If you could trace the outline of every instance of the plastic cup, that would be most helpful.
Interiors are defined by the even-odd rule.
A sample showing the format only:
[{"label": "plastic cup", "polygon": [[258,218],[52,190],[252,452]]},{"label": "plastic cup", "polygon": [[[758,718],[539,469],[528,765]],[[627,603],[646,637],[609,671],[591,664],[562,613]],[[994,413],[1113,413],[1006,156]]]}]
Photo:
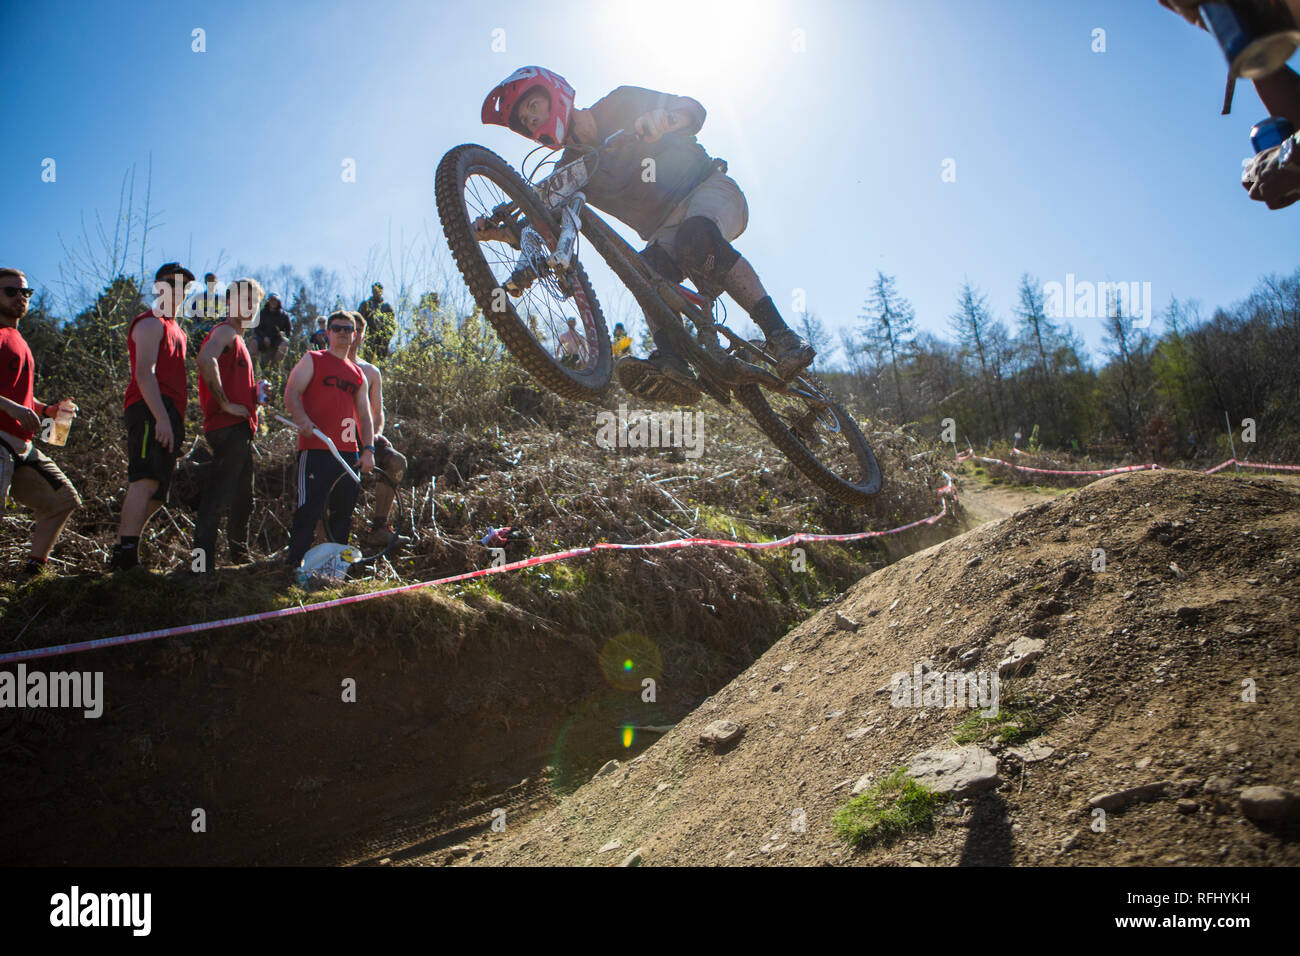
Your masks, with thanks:
[{"label": "plastic cup", "polygon": [[66,442],[75,413],[65,405],[61,404],[57,407],[56,415],[53,420],[52,427],[47,443],[52,446],[64,446]]}]

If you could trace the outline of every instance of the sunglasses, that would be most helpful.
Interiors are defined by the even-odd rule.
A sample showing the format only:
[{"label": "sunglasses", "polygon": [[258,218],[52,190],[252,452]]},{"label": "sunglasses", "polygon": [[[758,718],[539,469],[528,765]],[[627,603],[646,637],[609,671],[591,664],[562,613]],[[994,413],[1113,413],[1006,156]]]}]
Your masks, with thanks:
[{"label": "sunglasses", "polygon": [[355,327],[353,326],[331,325],[329,328],[331,332],[342,334],[351,334],[355,332]]},{"label": "sunglasses", "polygon": [[30,299],[34,293],[35,290],[29,287],[16,287],[8,286],[3,288],[3,292],[12,297],[16,297],[20,295],[26,299]]}]

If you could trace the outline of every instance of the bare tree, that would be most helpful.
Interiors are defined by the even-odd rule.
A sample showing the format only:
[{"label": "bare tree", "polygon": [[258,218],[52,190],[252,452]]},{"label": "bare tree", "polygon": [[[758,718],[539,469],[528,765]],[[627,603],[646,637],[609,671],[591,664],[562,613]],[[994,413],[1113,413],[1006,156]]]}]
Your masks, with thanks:
[{"label": "bare tree", "polygon": [[81,215],[81,235],[70,245],[60,233],[59,239],[65,258],[59,267],[59,285],[64,315],[79,313],[86,302],[94,300],[100,291],[113,285],[118,278],[127,276],[127,264],[138,256],[140,265],[135,285],[148,296],[152,290],[151,276],[146,270],[149,231],[157,225],[151,207],[151,158],[141,209],[135,209],[136,168],[134,164],[125,171],[119,191],[119,205],[110,230],[97,210],[94,214],[94,229],[87,224],[85,211]]}]

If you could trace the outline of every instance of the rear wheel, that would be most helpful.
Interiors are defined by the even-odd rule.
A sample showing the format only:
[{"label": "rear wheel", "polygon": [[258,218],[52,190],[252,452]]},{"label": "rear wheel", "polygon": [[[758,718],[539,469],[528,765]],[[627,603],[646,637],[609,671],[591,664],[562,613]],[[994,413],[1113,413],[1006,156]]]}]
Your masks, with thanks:
[{"label": "rear wheel", "polygon": [[882,476],[876,459],[865,437],[854,420],[815,377],[805,373],[792,383],[788,392],[767,392],[752,384],[738,387],[734,393],[738,401],[753,415],[757,425],[801,472],[832,497],[849,504],[864,504],[881,490]]},{"label": "rear wheel", "polygon": [[[501,157],[479,145],[466,144],[447,152],[436,173],[436,205],[451,252],[477,304],[511,353],[541,384],[565,398],[598,401],[611,380],[612,360],[609,337],[601,309],[584,270],[576,258],[568,275],[557,275],[544,261],[557,242],[559,229],[534,190]],[[518,297],[509,295],[504,288],[515,273],[521,252],[505,241],[479,241],[471,224],[480,216],[517,235],[528,225],[541,237],[541,246],[528,248],[532,276]],[[565,365],[557,355],[570,318],[574,317],[580,355]]]}]

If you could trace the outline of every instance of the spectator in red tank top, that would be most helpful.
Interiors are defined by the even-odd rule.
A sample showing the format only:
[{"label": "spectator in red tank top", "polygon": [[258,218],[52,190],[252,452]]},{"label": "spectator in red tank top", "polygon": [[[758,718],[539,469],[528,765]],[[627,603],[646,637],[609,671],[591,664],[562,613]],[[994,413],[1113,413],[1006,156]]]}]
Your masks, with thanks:
[{"label": "spectator in red tank top", "polygon": [[184,437],[184,412],[189,397],[186,364],[186,336],[175,318],[183,306],[186,286],[196,277],[176,261],[162,265],[155,275],[153,308],[135,318],[127,331],[131,378],[124,401],[127,432],[128,488],[123,504],[118,538],[110,563],[110,570],[126,570],[138,565],[139,538],[146,522],[166,501],[175,465]]},{"label": "spectator in red tank top", "polygon": [[331,514],[330,534],[334,541],[346,542],[359,489],[351,479],[334,484],[345,471],[314,431],[318,430],[328,436],[349,466],[366,474],[374,468],[373,424],[364,374],[347,356],[358,324],[352,312],[338,311],[330,315],[327,327],[330,337],[330,349],[307,352],[290,373],[284,395],[285,403],[299,429],[298,496],[288,550],[288,566],[297,569],[313,542],[317,521],[323,517],[328,500]]},{"label": "spectator in red tank top", "polygon": [[51,428],[60,405],[75,413],[76,406],[70,398],[52,406],[41,402],[33,396],[34,358],[17,325],[27,312],[29,298],[33,294],[22,270],[0,268],[0,513],[4,512],[6,496],[32,509],[35,517],[30,551],[22,575],[40,575],[56,540],[70,516],[82,502],[74,487],[57,466],[34,445],[32,439],[44,428]]},{"label": "spectator in red tank top", "polygon": [[247,540],[248,525],[253,503],[252,443],[258,427],[257,388],[250,354],[241,335],[255,319],[265,291],[255,279],[247,278],[233,281],[225,293],[225,319],[206,336],[198,354],[199,396],[204,419],[203,432],[213,454],[196,524],[191,570],[199,574],[216,568],[216,538],[221,514],[228,509],[227,542],[231,561],[239,565],[250,561]]}]

